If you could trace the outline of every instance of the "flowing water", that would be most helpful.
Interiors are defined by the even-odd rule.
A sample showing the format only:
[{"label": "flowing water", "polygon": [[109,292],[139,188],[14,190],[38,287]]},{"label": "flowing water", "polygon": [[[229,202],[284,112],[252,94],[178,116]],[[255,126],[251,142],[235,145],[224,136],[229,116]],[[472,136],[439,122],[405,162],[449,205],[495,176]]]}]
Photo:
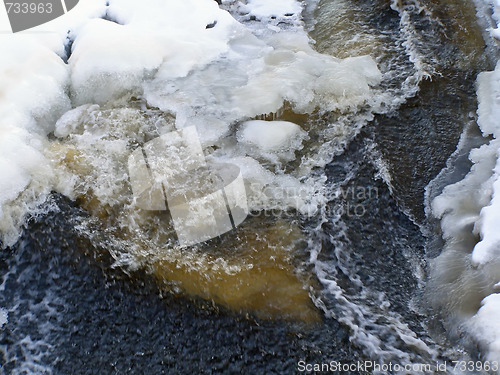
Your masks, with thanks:
[{"label": "flowing water", "polygon": [[[247,30],[229,42],[230,51],[225,58],[173,77],[170,70],[147,70],[140,91],[116,85],[105,75],[95,78],[104,93],[96,89],[95,82],[78,78],[86,37],[70,34],[64,58],[73,70],[71,100],[73,109],[58,117],[57,124],[44,141],[43,154],[53,162],[57,181],[46,201],[35,210],[23,202],[38,201],[36,186],[31,186],[8,207],[9,212],[32,210],[19,240],[14,225],[3,223],[5,248],[0,256],[0,374],[206,373],[296,373],[299,361],[314,363],[373,361],[377,364],[409,366],[406,370],[354,369],[345,373],[437,373],[436,363],[453,373],[452,360],[477,360],[483,356],[464,331],[457,332],[449,302],[443,308],[439,277],[429,281],[430,265],[443,247],[436,223],[426,216],[427,202],[449,184],[461,179],[471,167],[464,155],[481,142],[476,123],[476,74],[494,68],[495,46],[484,41],[485,8],[465,1],[307,0],[302,13],[267,18],[251,12],[240,2],[223,0],[219,6],[229,12]],[[233,232],[189,248],[178,247],[168,213],[139,210],[135,203],[126,171],[129,153],[147,142],[187,124],[196,124],[207,160],[236,163],[244,173],[251,216]],[[305,130],[289,151],[267,152],[242,142],[241,123],[250,119],[292,121]],[[102,20],[121,23],[111,6]],[[472,294],[470,298],[476,311],[483,296]],[[306,33],[315,43],[307,44]],[[432,365],[432,371],[418,365]]]}]

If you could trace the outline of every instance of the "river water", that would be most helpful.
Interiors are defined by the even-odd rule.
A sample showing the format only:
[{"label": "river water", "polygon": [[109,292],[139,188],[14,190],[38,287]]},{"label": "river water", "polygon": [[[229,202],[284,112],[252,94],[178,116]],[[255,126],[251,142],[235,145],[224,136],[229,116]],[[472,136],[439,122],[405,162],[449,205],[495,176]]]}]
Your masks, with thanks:
[{"label": "river water", "polygon": [[[468,151],[484,142],[476,123],[476,76],[495,67],[496,47],[484,32],[489,21],[486,4],[461,1],[306,0],[301,16],[291,11],[273,18],[233,0],[219,3],[245,29],[229,43],[230,53],[180,75],[172,67],[146,70],[143,76],[131,75],[112,76],[89,76],[81,61],[101,69],[85,52],[108,58],[89,33],[77,28],[69,33],[63,58],[71,69],[70,108],[56,108],[52,126],[43,137],[42,155],[50,160],[57,183],[40,188],[35,183],[5,206],[9,215],[28,212],[21,233],[2,223],[4,248],[0,257],[0,374],[72,374],[297,373],[306,364],[340,362],[347,365],[371,360],[378,368],[352,368],[344,373],[439,373],[438,368],[456,374],[451,361],[485,359],[476,341],[460,326],[449,302],[441,303],[439,279],[430,267],[444,247],[438,221],[429,214],[429,202],[447,185],[462,179],[469,170]],[[197,126],[207,159],[238,164],[245,178],[251,216],[233,232],[186,249],[178,246],[167,213],[138,210],[134,203],[126,170],[129,151],[188,123]],[[241,123],[253,119],[290,121],[299,125],[305,133],[293,150],[265,151],[242,141]],[[126,23],[118,1],[109,3],[101,22],[117,24]],[[474,314],[482,297],[470,304]],[[30,198],[41,203],[32,209]]]}]

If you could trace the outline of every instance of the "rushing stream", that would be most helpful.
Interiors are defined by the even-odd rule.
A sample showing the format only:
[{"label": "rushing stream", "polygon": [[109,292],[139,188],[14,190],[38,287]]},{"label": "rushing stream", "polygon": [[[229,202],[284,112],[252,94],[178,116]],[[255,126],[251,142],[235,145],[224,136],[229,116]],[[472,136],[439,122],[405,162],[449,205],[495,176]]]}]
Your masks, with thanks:
[{"label": "rushing stream", "polygon": [[[384,0],[176,1],[87,0],[61,18],[23,33],[0,35],[0,291],[0,374],[25,374],[346,373],[353,374],[496,373],[483,365],[498,360],[498,341],[485,334],[496,311],[482,300],[499,288],[500,275],[490,248],[471,257],[475,245],[495,230],[471,228],[494,195],[494,181],[484,187],[495,166],[495,135],[486,119],[489,78],[498,58],[496,41],[486,31],[496,25],[488,1],[442,0]],[[193,246],[180,246],[171,211],[143,209],[131,185],[130,154],[142,149],[148,169],[156,169],[147,144],[194,125],[207,162],[237,165],[244,180],[249,216],[232,231]],[[190,156],[173,162],[181,172],[195,179]],[[461,369],[452,361],[473,361],[482,365]]]}]

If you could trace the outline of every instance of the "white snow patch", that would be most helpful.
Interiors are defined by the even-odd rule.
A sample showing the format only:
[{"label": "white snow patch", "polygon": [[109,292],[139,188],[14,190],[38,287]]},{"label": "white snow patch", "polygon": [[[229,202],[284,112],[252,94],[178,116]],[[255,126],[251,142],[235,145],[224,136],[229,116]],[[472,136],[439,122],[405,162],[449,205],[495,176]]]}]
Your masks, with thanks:
[{"label": "white snow patch", "polygon": [[484,136],[493,135],[495,138],[499,138],[500,134],[500,64],[497,64],[495,71],[489,72],[483,72],[479,74],[477,79],[478,87],[477,93],[479,105],[478,106],[478,114],[479,116],[478,123]]},{"label": "white snow patch", "polygon": [[474,316],[469,323],[469,326],[474,333],[476,337],[480,338],[482,346],[486,351],[487,360],[492,361],[498,361],[500,358],[500,319],[498,319],[500,308],[500,294],[491,294],[482,300],[480,309]]},{"label": "white snow patch", "polygon": [[275,0],[271,1],[265,0],[249,0],[247,5],[249,9],[250,13],[258,18],[275,17],[281,17],[287,15],[298,15],[302,12],[302,8],[299,2],[295,0]]},{"label": "white snow patch", "polygon": [[245,122],[242,124],[237,136],[240,143],[248,147],[249,149],[265,155],[271,153],[281,157],[283,160],[293,160],[295,151],[301,149],[303,140],[307,138],[307,133],[300,128],[297,124],[285,121],[270,121],[255,120]]},{"label": "white snow patch", "polygon": [[[56,53],[41,43],[23,36],[11,35],[10,38],[0,37],[0,47],[2,54],[0,61],[0,234],[0,241],[5,245],[12,245],[18,237],[19,229],[25,215],[50,192],[53,177],[50,161],[45,158],[44,151],[47,144],[46,134],[54,130],[55,121],[59,116],[70,108],[70,102],[66,92],[68,77],[67,67]],[[17,199],[26,189],[30,190],[23,202],[16,202]]]}]

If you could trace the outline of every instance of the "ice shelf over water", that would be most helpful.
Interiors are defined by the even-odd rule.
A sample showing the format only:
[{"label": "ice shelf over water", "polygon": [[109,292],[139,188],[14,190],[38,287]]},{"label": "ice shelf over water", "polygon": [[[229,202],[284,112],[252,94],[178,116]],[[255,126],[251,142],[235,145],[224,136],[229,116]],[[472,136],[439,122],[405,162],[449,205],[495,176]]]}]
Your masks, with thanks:
[{"label": "ice shelf over water", "polygon": [[[470,171],[463,180],[444,188],[442,194],[435,198],[432,204],[433,214],[441,219],[441,227],[446,244],[445,249],[435,262],[434,277],[440,278],[443,286],[452,278],[455,280],[448,297],[450,306],[457,305],[462,312],[452,311],[466,318],[466,324],[491,361],[500,361],[500,326],[497,321],[500,314],[500,298],[498,286],[500,279],[500,113],[500,62],[494,71],[480,73],[477,79],[478,115],[478,124],[484,137],[493,137],[490,141],[480,147],[471,150],[469,158],[473,164]],[[470,311],[474,306],[474,300],[481,296],[487,296],[481,301],[479,311]],[[477,243],[469,245],[475,237]]]}]

